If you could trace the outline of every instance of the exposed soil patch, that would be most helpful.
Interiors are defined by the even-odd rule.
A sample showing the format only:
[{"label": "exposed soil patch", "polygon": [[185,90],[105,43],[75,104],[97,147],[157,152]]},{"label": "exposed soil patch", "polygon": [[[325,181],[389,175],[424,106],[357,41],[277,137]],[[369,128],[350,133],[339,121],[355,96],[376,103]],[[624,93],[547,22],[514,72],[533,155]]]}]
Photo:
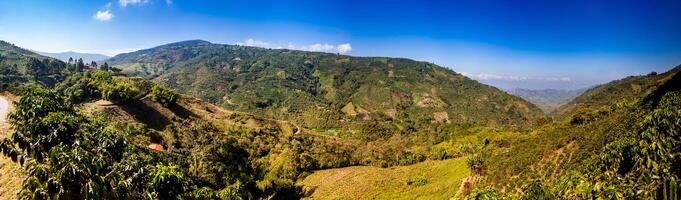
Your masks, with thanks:
[{"label": "exposed soil patch", "polygon": [[439,112],[434,112],[433,115],[433,119],[438,123],[448,123],[449,121],[448,113],[445,111],[441,111]]}]

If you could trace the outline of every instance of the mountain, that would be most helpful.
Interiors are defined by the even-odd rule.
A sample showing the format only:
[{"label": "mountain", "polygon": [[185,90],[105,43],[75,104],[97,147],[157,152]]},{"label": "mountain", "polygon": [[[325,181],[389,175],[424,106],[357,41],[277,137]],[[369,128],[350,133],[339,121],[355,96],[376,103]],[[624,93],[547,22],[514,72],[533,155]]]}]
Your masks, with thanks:
[{"label": "mountain", "polygon": [[[486,165],[486,181],[482,185],[493,186],[500,189],[521,188],[528,190],[528,184],[540,184],[531,187],[541,187],[543,191],[552,190],[564,192],[551,194],[593,199],[596,195],[611,199],[615,195],[622,195],[626,199],[646,199],[645,196],[670,195],[669,188],[657,186],[671,178],[681,176],[681,171],[677,167],[679,160],[678,156],[669,160],[661,159],[653,155],[659,152],[679,153],[678,130],[681,126],[681,65],[661,74],[654,73],[640,76],[632,76],[600,85],[588,90],[558,111],[560,121],[535,129],[535,133],[524,137],[511,137],[502,142],[504,150],[490,156]],[[650,182],[631,174],[645,174],[664,178]],[[598,185],[607,185],[614,194],[600,190]],[[655,169],[646,167],[646,163],[650,165],[656,165]],[[575,187],[583,187],[577,191]],[[664,175],[659,173],[673,173]]]},{"label": "mountain", "polygon": [[25,49],[16,46],[10,43],[0,40],[0,79],[3,83],[24,82],[28,80],[35,80],[50,85],[56,83],[57,80],[61,78],[61,71],[67,67],[66,63],[56,59],[40,55]]},{"label": "mountain", "polygon": [[[597,86],[588,94],[581,95],[575,99],[587,99],[597,96],[614,96],[620,94],[629,95],[622,98],[599,98],[584,104],[592,106],[593,110],[573,112],[565,120],[546,124],[527,134],[501,131],[497,132],[481,131],[468,135],[456,137],[431,147],[432,152],[441,147],[454,146],[462,158],[427,161],[414,165],[386,168],[379,168],[363,166],[321,170],[314,172],[297,183],[310,190],[310,197],[316,199],[362,199],[369,198],[386,199],[403,198],[464,199],[638,199],[662,199],[666,196],[678,196],[680,188],[676,181],[681,174],[679,167],[681,149],[677,148],[681,143],[678,131],[681,127],[681,65],[665,73],[631,77]],[[645,92],[629,92],[622,85],[648,83]]]},{"label": "mountain", "polygon": [[522,98],[536,105],[546,113],[551,113],[559,107],[567,103],[584,92],[586,89],[571,90],[551,89],[544,89],[536,90],[530,89],[516,88],[508,91],[508,93]]},{"label": "mountain", "polygon": [[151,78],[183,93],[196,96],[229,109],[254,113],[265,117],[292,120],[308,128],[327,133],[341,132],[355,134],[359,131],[373,135],[401,132],[408,132],[440,126],[461,126],[465,125],[511,127],[529,127],[545,115],[536,106],[493,87],[479,83],[451,70],[430,63],[398,58],[374,57],[355,57],[336,54],[218,44],[197,40],[169,44],[130,53],[120,54],[106,61],[130,74]]},{"label": "mountain", "polygon": [[[679,194],[680,163],[681,95],[681,65],[661,74],[654,73],[617,80],[590,89],[556,111],[558,120],[549,121],[541,111],[526,101],[433,64],[397,58],[354,57],[331,54],[213,44],[205,41],[186,41],[121,55],[111,59],[111,63],[138,77],[120,77],[106,70],[90,70],[74,73],[51,88],[26,83],[12,99],[11,134],[0,134],[0,184],[0,198],[40,198],[46,196],[68,199],[134,199],[147,198],[170,199],[297,199],[303,197],[318,199],[395,199],[404,198],[459,199],[658,199]],[[7,63],[29,59],[26,75],[15,71],[13,76],[30,78],[41,74],[34,70],[48,70],[50,66],[35,67],[46,57],[35,58],[14,45],[4,45],[2,51]],[[163,85],[178,89],[181,94]]]},{"label": "mountain", "polygon": [[82,53],[70,51],[57,53],[52,53],[35,51],[35,53],[37,53],[41,55],[59,59],[65,62],[68,62],[69,58],[75,59],[82,58],[85,63],[91,63],[92,61],[99,62],[111,58],[108,56],[100,54],[86,53]]},{"label": "mountain", "polygon": [[630,76],[623,79],[614,81],[594,87],[585,91],[583,94],[575,98],[571,101],[559,107],[553,114],[558,119],[564,119],[568,117],[572,114],[579,111],[599,109],[604,106],[608,105],[614,101],[623,100],[630,100],[639,99],[647,95],[681,70],[681,66],[678,66],[664,73],[659,74],[656,72],[652,72],[646,75]]}]

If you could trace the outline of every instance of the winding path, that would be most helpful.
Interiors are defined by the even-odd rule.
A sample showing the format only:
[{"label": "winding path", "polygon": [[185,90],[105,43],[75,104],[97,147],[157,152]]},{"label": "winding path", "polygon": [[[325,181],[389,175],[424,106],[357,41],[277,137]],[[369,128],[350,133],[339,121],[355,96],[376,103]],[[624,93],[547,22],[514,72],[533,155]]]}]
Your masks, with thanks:
[{"label": "winding path", "polygon": [[6,117],[9,112],[9,102],[5,97],[1,96],[0,97],[0,126],[7,124]]}]

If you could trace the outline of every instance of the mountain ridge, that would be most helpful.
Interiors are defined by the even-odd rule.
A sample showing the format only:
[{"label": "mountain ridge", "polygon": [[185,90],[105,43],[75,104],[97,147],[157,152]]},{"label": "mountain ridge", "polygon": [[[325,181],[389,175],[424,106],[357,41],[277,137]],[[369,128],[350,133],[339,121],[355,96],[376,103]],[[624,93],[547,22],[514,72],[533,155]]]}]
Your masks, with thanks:
[{"label": "mountain ridge", "polygon": [[82,58],[85,63],[96,62],[104,61],[105,60],[110,58],[110,56],[94,53],[84,53],[72,51],[60,52],[54,53],[50,52],[32,51],[34,52],[41,55],[59,59],[60,60],[66,62],[68,62],[69,58],[76,59]]},{"label": "mountain ridge", "polygon": [[[108,60],[111,65],[132,74],[154,79],[182,92],[196,96],[230,109],[257,113],[264,116],[282,119],[292,119],[311,128],[330,129],[342,127],[351,132],[354,128],[349,128],[337,121],[352,121],[355,125],[364,121],[381,121],[382,126],[401,132],[416,124],[424,126],[430,122],[528,127],[544,115],[534,105],[491,86],[485,85],[446,68],[430,63],[401,58],[373,57],[356,57],[337,54],[280,49],[270,49],[235,45],[215,44],[201,40],[191,40],[162,45],[147,49],[115,56]],[[483,103],[490,106],[473,106]],[[298,102],[290,102],[293,98]]]}]

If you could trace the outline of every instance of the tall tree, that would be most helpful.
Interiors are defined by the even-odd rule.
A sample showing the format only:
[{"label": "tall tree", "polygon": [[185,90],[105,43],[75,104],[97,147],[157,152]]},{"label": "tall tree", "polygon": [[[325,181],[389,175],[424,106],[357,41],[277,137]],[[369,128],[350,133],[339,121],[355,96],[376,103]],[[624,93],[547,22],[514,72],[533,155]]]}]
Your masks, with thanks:
[{"label": "tall tree", "polygon": [[79,58],[76,63],[76,71],[78,72],[83,71],[83,70],[85,66],[83,61],[82,58]]},{"label": "tall tree", "polygon": [[108,71],[110,69],[108,63],[105,62],[105,63],[100,66],[100,70]]}]

